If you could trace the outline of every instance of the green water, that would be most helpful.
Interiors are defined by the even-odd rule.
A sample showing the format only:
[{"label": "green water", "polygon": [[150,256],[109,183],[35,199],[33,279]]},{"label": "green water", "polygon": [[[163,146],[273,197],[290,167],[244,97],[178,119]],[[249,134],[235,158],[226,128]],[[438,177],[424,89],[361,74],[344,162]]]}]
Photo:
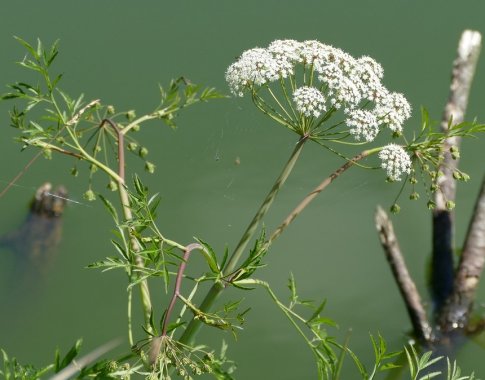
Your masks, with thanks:
[{"label": "green water", "polygon": [[[21,71],[12,63],[25,55],[13,34],[32,42],[38,37],[46,42],[61,39],[61,53],[56,68],[64,73],[63,87],[73,95],[83,92],[87,99],[99,98],[122,109],[137,109],[139,114],[152,110],[158,103],[157,85],[184,74],[190,80],[228,92],[224,80],[224,71],[243,50],[282,38],[315,39],[340,47],[355,56],[367,54],[383,64],[387,87],[404,93],[414,107],[414,119],[408,123],[409,130],[418,126],[420,105],[425,105],[438,120],[447,97],[451,65],[462,29],[473,28],[485,33],[485,4],[478,1],[285,1],[224,1],[132,2],[127,0],[70,2],[60,1],[19,1],[0,4],[0,84],[21,80]],[[229,99],[192,107],[180,117],[178,131],[154,124],[149,127],[146,140],[159,174],[146,180],[152,191],[161,193],[160,226],[167,236],[188,244],[197,235],[221,251],[226,244],[233,247],[291,151],[296,138],[258,113],[246,99]],[[286,283],[290,270],[295,276],[302,298],[316,299],[328,298],[327,315],[340,323],[339,337],[352,328],[351,347],[370,364],[372,355],[368,334],[380,332],[395,350],[403,344],[411,325],[377,240],[372,219],[376,204],[390,205],[398,187],[384,184],[382,172],[353,169],[321,195],[276,244],[268,257],[269,266],[259,276],[271,282],[276,292],[286,298]],[[84,337],[86,352],[115,337],[126,338],[126,281],[122,273],[105,273],[84,269],[86,265],[114,253],[109,242],[112,227],[110,219],[99,203],[79,205],[71,202],[64,216],[63,239],[47,277],[32,286],[36,290],[12,300],[14,278],[9,276],[13,260],[9,251],[0,251],[0,301],[3,307],[0,316],[0,346],[24,362],[42,364],[50,360],[57,345],[64,351],[79,337]],[[252,311],[236,343],[230,335],[206,330],[200,337],[201,341],[218,347],[223,338],[230,342],[229,356],[238,361],[237,379],[301,379],[316,378],[311,354],[262,290],[243,294]],[[0,199],[0,233],[12,230],[22,222],[32,190],[46,180],[66,185],[73,200],[81,200],[88,183],[67,175],[71,163],[56,159],[52,161],[38,160],[11,191]],[[430,249],[430,225],[424,202],[412,204],[401,201],[403,209],[395,224],[408,265],[426,299],[425,267]],[[316,146],[308,146],[265,223],[272,229],[305,194],[340,162]],[[459,189],[457,204],[457,242],[462,241],[483,170],[483,140],[466,141],[462,155],[462,167],[474,180]],[[0,180],[8,181],[22,169],[34,153],[11,142],[15,132],[8,126],[8,104],[0,104],[1,143]],[[485,60],[482,56],[472,92],[468,115],[484,121],[483,94],[485,87]],[[459,362],[467,372],[473,369],[484,377],[483,349],[470,341],[459,354]],[[194,275],[202,263],[195,260],[188,266]],[[134,160],[132,169],[141,172],[142,166]]]}]

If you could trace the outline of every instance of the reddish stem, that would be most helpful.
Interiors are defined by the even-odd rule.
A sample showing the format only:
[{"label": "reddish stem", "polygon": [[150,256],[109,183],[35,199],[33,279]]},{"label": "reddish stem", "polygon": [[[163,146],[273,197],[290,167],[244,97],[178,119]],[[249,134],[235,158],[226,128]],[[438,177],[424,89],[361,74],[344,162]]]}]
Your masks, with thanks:
[{"label": "reddish stem", "polygon": [[193,243],[187,246],[186,246],[182,260],[182,261],[178,270],[175,283],[174,292],[164,318],[162,332],[161,336],[165,336],[167,332],[168,324],[175,305],[176,301],[180,294],[180,290],[184,272],[187,264],[187,262],[190,256],[191,251],[195,249],[200,249],[203,247],[197,243]]}]

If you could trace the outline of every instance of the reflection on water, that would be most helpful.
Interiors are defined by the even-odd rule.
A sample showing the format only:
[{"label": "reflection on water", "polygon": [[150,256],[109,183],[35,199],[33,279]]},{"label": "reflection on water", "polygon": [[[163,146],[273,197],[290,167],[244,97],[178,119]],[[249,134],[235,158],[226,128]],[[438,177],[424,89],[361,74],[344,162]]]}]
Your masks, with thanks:
[{"label": "reflection on water", "polygon": [[11,266],[5,277],[7,298],[8,303],[13,305],[20,300],[24,302],[38,292],[42,287],[43,278],[47,276],[57,253],[57,248],[61,240],[62,232],[62,216],[67,198],[67,191],[61,186],[53,191],[51,183],[46,183],[38,188],[30,204],[29,211],[23,223],[17,228],[0,237],[0,246],[12,256],[10,260]]}]

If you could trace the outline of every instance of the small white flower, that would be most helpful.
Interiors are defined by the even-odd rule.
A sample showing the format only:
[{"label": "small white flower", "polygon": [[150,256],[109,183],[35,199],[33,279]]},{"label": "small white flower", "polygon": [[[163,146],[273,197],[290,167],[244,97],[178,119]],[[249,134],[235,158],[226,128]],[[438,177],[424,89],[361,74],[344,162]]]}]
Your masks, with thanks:
[{"label": "small white flower", "polygon": [[401,133],[403,124],[411,115],[411,106],[403,95],[399,93],[389,93],[377,102],[376,111],[380,123],[387,124],[392,131]]},{"label": "small white flower", "polygon": [[361,56],[357,61],[359,65],[360,66],[364,68],[363,72],[368,72],[366,73],[371,77],[375,76],[379,80],[383,78],[384,72],[384,71],[381,65],[376,61],[372,58],[368,56]]},{"label": "small white flower", "polygon": [[383,78],[383,69],[381,65],[371,58],[367,56],[363,56],[356,61],[352,75],[354,81],[358,87],[363,98],[375,102],[379,99],[383,98],[388,92],[381,83],[381,79]]},{"label": "small white flower", "polygon": [[279,78],[278,68],[278,63],[266,49],[258,48],[254,48],[244,52],[239,59],[228,68],[226,72],[226,79],[233,94],[240,96],[243,96],[243,90],[254,85],[262,85],[275,80]]},{"label": "small white flower", "polygon": [[353,79],[344,75],[335,94],[335,104],[339,106],[343,104],[346,110],[350,110],[356,108],[362,100],[361,93],[358,87]]},{"label": "small white flower", "polygon": [[401,146],[391,143],[382,149],[379,153],[379,158],[382,160],[381,167],[386,170],[388,178],[393,181],[399,181],[402,174],[409,174],[411,169],[411,161],[409,156],[406,152]]},{"label": "small white flower", "polygon": [[310,116],[319,117],[322,112],[326,111],[325,103],[325,99],[322,93],[318,89],[311,87],[301,87],[296,90],[293,95],[293,99],[296,105],[297,110],[305,115],[305,116],[310,117]]},{"label": "small white flower", "polygon": [[294,40],[275,40],[268,46],[268,51],[273,54],[273,58],[276,60],[278,67],[279,74],[284,78],[286,78],[290,75],[294,74],[294,67],[296,63],[301,62],[301,58],[300,55],[301,51],[302,43]]},{"label": "small white flower", "polygon": [[362,110],[352,110],[348,112],[348,118],[346,119],[346,123],[350,128],[350,133],[354,136],[357,141],[365,140],[366,142],[370,142],[374,140],[377,135],[379,131],[377,118],[376,118],[375,114],[370,111],[366,110]]},{"label": "small white flower", "polygon": [[318,41],[314,40],[308,40],[301,43],[300,56],[300,61],[305,64],[312,65],[312,64],[316,65],[316,61],[317,62],[324,57],[324,53],[327,46]]}]

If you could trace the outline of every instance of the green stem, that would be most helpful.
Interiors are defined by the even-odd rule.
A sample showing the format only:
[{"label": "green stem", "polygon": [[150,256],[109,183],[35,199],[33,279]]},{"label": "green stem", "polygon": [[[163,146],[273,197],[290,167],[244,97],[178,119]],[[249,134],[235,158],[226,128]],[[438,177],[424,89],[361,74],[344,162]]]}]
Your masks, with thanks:
[{"label": "green stem", "polygon": [[128,337],[130,346],[133,347],[134,343],[132,329],[132,289],[131,286],[128,290],[128,298],[127,307],[128,327]]},{"label": "green stem", "polygon": [[[141,298],[144,314],[145,327],[149,333],[153,331],[150,325],[150,316],[152,311],[152,307],[149,289],[146,279],[140,282],[140,288]],[[118,188],[124,217],[127,222],[133,219],[132,213],[129,204],[129,198],[127,190],[124,181],[118,181]],[[135,253],[135,264],[141,268],[144,268],[145,264],[144,265],[143,258],[137,253],[140,251],[140,247],[135,238],[130,238],[131,242],[132,248]],[[127,234],[130,234],[129,230]]]},{"label": "green stem", "polygon": [[121,135],[125,135],[132,129],[136,126],[146,121],[155,119],[160,118],[166,113],[162,110],[154,112],[155,113],[145,115],[133,121],[125,127],[121,128],[119,132]]},{"label": "green stem", "polygon": [[[224,269],[225,274],[230,274],[235,270],[240,259],[248,243],[253,236],[260,222],[269,209],[278,192],[283,185],[290,174],[301,152],[305,142],[308,140],[308,136],[303,136],[296,145],[288,161],[276,181],[247,228]],[[220,282],[216,282],[211,288],[202,302],[199,309],[203,312],[209,311],[214,303],[226,287]],[[191,345],[194,340],[196,335],[200,329],[202,323],[198,320],[192,319],[179,340],[181,343]]]},{"label": "green stem", "polygon": [[[265,289],[276,304],[285,315],[290,322],[299,334],[303,339],[312,352],[318,362],[320,357],[317,355],[315,347],[306,335],[305,333],[295,320],[295,318],[302,323],[306,325],[307,323],[303,318],[294,312],[280,301],[276,295],[272,290],[267,282],[261,280],[255,279],[249,279],[238,282],[242,285],[259,285],[265,288]],[[312,333],[316,339],[321,340],[321,337],[317,334],[310,328]]]}]

